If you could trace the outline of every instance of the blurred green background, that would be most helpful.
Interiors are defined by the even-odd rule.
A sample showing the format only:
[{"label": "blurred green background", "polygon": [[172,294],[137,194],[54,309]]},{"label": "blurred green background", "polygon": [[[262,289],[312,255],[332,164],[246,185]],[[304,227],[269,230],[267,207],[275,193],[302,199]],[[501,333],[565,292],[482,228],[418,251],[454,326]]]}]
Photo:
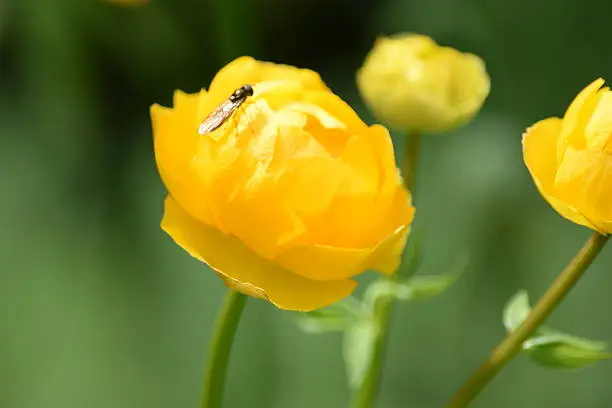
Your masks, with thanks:
[{"label": "blurred green background", "polygon": [[[450,291],[428,302],[401,306],[395,316],[379,407],[440,408],[504,334],[500,319],[503,305],[521,287],[538,297],[590,233],[562,219],[539,197],[521,158],[521,134],[525,127],[546,116],[562,115],[570,100],[594,78],[612,74],[609,27],[612,3],[605,1],[503,0],[154,0],[140,8],[120,8],[92,0],[0,0],[0,400],[1,408],[193,408],[198,406],[204,356],[224,287],[217,277],[181,250],[159,228],[164,192],[154,165],[148,107],[153,103],[170,104],[174,88],[193,92],[207,85],[216,71],[234,57],[244,55],[316,69],[333,89],[371,121],[355,90],[354,74],[378,34],[412,31],[430,35],[438,42],[483,56],[492,78],[492,92],[481,114],[471,124],[448,135],[425,138],[416,189],[417,224],[426,229],[426,272],[443,272],[464,249],[472,253],[470,269]],[[341,356],[341,337],[335,334],[313,336],[300,333],[292,316],[257,300],[248,302],[231,361],[226,407],[343,408],[349,399]],[[612,364],[604,363],[576,372],[549,372],[520,356],[486,389],[473,407],[612,407]],[[582,336],[612,341],[611,251],[609,247],[550,321],[553,326]],[[397,149],[402,147],[401,135],[396,136]]]}]

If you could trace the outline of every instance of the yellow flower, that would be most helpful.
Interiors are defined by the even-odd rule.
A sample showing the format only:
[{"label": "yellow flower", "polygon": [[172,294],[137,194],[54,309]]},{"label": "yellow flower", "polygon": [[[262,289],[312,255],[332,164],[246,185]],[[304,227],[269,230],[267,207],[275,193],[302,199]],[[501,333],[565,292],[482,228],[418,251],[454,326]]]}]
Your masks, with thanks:
[{"label": "yellow flower", "polygon": [[[370,269],[390,274],[396,269],[414,211],[396,167],[391,139],[386,129],[378,124],[368,128],[347,104],[329,90],[314,71],[260,61],[243,56],[230,63],[215,76],[208,91],[192,94],[176,91],[172,108],[151,106],[156,161],[163,181],[168,190],[162,227],[183,249],[215,270],[228,286],[252,296],[267,299],[281,309],[308,311],[326,306],[349,295],[357,284],[352,278]],[[200,122],[235,90],[245,84],[252,84],[254,91],[221,127],[202,136],[197,133]]]},{"label": "yellow flower", "polygon": [[373,48],[366,58],[363,66],[357,73],[357,83],[363,99],[378,120],[393,127],[411,131],[426,132],[438,132],[448,130],[468,122],[480,109],[490,90],[490,79],[486,71],[484,62],[476,55],[460,52],[452,48],[439,46],[430,37],[414,34],[397,34],[393,36],[378,38]]},{"label": "yellow flower", "polygon": [[593,82],[580,92],[571,104],[562,119],[553,117],[542,120],[527,129],[523,136],[523,153],[525,162],[539,191],[554,209],[565,218],[604,234],[612,233],[612,93],[608,87],[602,88],[604,80],[600,78]]}]

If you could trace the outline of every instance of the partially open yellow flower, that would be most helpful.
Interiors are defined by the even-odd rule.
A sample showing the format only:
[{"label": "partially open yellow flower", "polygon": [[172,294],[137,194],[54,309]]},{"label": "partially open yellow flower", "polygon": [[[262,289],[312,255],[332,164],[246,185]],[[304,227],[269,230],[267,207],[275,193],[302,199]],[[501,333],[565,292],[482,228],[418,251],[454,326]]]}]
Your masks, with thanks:
[{"label": "partially open yellow flower", "polygon": [[480,109],[490,90],[490,79],[486,71],[484,62],[477,56],[469,53],[462,53],[452,48],[440,46],[427,36],[403,33],[388,37],[378,38],[373,48],[367,56],[362,67],[357,74],[357,81],[362,98],[378,120],[393,127],[411,131],[426,132],[438,132],[448,130],[468,122]]},{"label": "partially open yellow flower", "polygon": [[[162,227],[182,248],[214,269],[230,287],[250,295],[266,299],[282,309],[307,311],[326,306],[351,294],[356,284],[352,278],[371,268],[388,274],[396,269],[414,211],[396,168],[391,140],[387,130],[381,126],[366,126],[350,107],[328,89],[315,72],[242,57],[230,63],[215,76],[208,91],[192,94],[176,91],[172,108],[151,106],[156,160],[162,179],[168,190]],[[245,84],[253,85],[254,92],[221,127],[203,136],[198,134],[199,123],[235,90]]]},{"label": "partially open yellow flower", "polygon": [[554,117],[545,119],[528,128],[523,137],[523,149],[524,159],[538,189],[551,206],[564,217],[576,223],[605,234],[612,232],[612,93],[607,87],[603,88],[604,79],[597,79],[580,92],[569,107],[562,119]]}]

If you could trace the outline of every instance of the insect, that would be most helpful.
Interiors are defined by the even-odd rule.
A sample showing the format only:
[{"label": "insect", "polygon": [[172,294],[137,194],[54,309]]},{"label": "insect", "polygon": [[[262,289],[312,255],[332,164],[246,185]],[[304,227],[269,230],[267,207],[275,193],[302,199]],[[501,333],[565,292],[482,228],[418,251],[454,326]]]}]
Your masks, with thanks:
[{"label": "insect", "polygon": [[198,129],[199,135],[204,135],[212,132],[221,126],[231,116],[233,112],[243,104],[248,97],[253,95],[253,89],[251,85],[246,84],[237,89],[230,95],[228,99],[223,102],[206,117],[201,123]]}]

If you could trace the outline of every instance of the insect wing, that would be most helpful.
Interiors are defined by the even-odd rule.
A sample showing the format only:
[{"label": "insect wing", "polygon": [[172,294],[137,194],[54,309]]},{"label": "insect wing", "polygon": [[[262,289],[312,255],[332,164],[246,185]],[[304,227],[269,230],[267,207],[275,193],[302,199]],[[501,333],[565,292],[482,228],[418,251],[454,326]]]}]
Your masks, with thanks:
[{"label": "insect wing", "polygon": [[239,107],[242,101],[234,102],[227,100],[221,104],[204,119],[201,123],[198,129],[198,132],[201,136],[212,132],[221,126],[231,115],[236,108]]}]

